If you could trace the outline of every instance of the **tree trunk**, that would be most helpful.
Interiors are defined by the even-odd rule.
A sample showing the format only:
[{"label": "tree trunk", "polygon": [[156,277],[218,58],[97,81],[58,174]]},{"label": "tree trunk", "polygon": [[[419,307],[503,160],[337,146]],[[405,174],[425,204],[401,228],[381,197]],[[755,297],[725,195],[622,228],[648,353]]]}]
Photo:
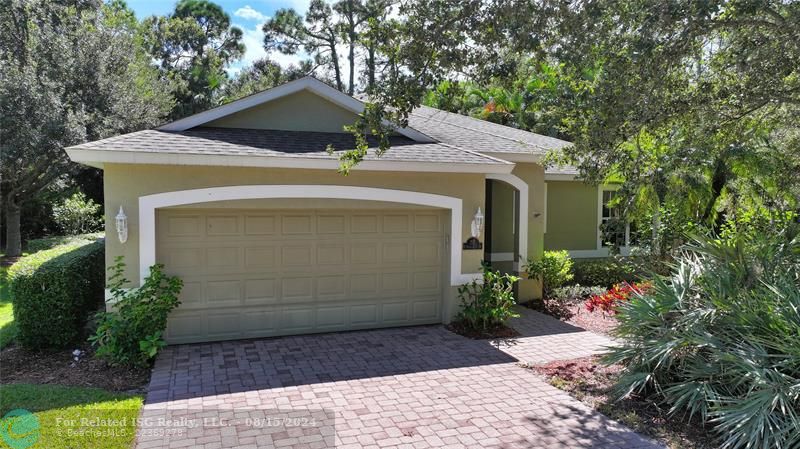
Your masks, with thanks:
[{"label": "tree trunk", "polygon": [[337,90],[344,92],[344,88],[341,77],[341,73],[338,54],[336,48],[335,41],[333,41],[329,44],[331,51],[331,60],[333,65],[335,76],[336,86],[337,84]]},{"label": "tree trunk", "polygon": [[353,95],[354,91],[354,83],[355,61],[355,37],[354,33],[350,34],[349,54],[348,56],[350,73],[349,74],[349,78],[348,95]]},{"label": "tree trunk", "polygon": [[[724,160],[718,159],[715,165],[714,172],[712,176],[711,191],[711,196],[706,206],[700,221],[705,224],[709,224],[709,221],[714,210],[716,203],[728,181],[728,173],[727,166]],[[719,220],[715,220],[715,224],[719,222]]]},{"label": "tree trunk", "polygon": [[7,228],[6,249],[6,256],[11,257],[16,257],[21,255],[21,243],[20,220],[21,208],[14,199],[9,196],[6,203],[6,224]]},{"label": "tree trunk", "polygon": [[368,76],[368,91],[371,92],[373,91],[375,84],[375,71],[376,73],[375,64],[375,55],[376,51],[374,45],[370,45],[368,52],[368,60],[367,64]]}]

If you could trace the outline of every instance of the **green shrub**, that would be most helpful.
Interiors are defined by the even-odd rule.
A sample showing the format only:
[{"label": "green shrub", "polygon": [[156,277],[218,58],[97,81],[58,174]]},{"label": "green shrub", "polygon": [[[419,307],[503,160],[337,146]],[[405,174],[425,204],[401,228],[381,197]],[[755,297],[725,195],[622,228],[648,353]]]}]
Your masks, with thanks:
[{"label": "green shrub", "polygon": [[94,241],[105,236],[103,232],[98,233],[84,234],[78,235],[56,236],[28,240],[26,243],[27,252],[33,253],[53,248],[60,245],[71,244],[87,241]]},{"label": "green shrub", "polygon": [[553,290],[562,286],[574,279],[573,268],[573,262],[567,250],[559,251],[545,251],[541,260],[536,261],[530,260],[524,268],[530,278],[540,279],[542,283],[543,296],[549,298]]},{"label": "green shrub", "polygon": [[579,284],[584,285],[602,286],[608,288],[612,287],[613,285],[625,282],[637,282],[643,279],[649,278],[654,270],[652,266],[647,259],[643,258],[631,257],[613,256],[600,259],[580,259],[575,261],[574,266],[574,281]]},{"label": "green shrub", "polygon": [[29,348],[34,349],[63,348],[74,342],[81,334],[89,313],[97,309],[103,298],[104,280],[104,242],[82,240],[32,254],[21,259],[9,269],[10,291],[14,305],[13,310],[17,331],[16,341]]},{"label": "green shrub", "polygon": [[78,235],[98,231],[102,226],[101,206],[85,196],[82,192],[78,192],[53,207],[53,218],[63,232],[69,235]]},{"label": "green shrub", "polygon": [[476,280],[459,287],[458,291],[462,304],[462,308],[457,318],[466,328],[477,331],[486,332],[505,324],[508,319],[518,316],[513,311],[513,307],[516,303],[513,293],[513,285],[520,278],[506,274],[502,274],[498,271],[492,271],[488,265],[484,264],[482,268],[483,272],[482,280]]},{"label": "green shrub", "polygon": [[112,273],[109,279],[109,285],[115,310],[108,312],[102,312],[97,315],[98,327],[95,334],[89,339],[97,348],[97,355],[106,359],[113,364],[135,365],[144,365],[153,359],[165,344],[162,336],[167,324],[168,314],[180,304],[178,297],[183,284],[179,278],[165,275],[161,264],[152,266],[141,287],[127,290],[122,287],[130,282],[122,276],[125,265],[122,261],[122,257],[118,257],[114,266],[108,268]]},{"label": "green shrub", "polygon": [[619,395],[637,392],[669,405],[671,413],[695,415],[712,424],[721,448],[800,448],[800,278],[800,239],[796,230],[774,231],[770,234],[734,235],[729,239],[696,238],[697,243],[680,254],[671,277],[654,279],[652,290],[617,307],[619,325],[615,332],[621,343],[605,358],[608,363],[622,363],[625,367],[616,387]]}]

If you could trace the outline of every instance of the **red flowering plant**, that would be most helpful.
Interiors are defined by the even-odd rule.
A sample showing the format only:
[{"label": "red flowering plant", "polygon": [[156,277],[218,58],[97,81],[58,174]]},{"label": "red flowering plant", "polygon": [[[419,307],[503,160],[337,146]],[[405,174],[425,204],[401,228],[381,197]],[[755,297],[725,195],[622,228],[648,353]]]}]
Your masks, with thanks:
[{"label": "red flowering plant", "polygon": [[596,310],[609,313],[616,314],[616,307],[621,303],[628,300],[634,295],[641,295],[648,291],[652,286],[651,282],[632,283],[624,282],[615,285],[608,291],[600,295],[594,295],[586,301],[585,306],[587,311],[592,312]]}]

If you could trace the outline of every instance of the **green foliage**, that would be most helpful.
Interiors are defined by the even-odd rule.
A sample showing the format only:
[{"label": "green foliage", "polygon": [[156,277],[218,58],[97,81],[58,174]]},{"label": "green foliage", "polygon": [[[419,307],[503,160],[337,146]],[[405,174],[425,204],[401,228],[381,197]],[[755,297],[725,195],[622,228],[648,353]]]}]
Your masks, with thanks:
[{"label": "green foliage", "polygon": [[77,235],[55,236],[29,240],[27,243],[27,253],[33,253],[50,249],[57,246],[76,243],[84,241],[92,241],[105,237],[103,232],[96,233]]},{"label": "green foliage", "polygon": [[648,279],[652,274],[663,271],[661,264],[654,260],[647,257],[629,257],[613,256],[600,259],[577,259],[574,264],[574,280],[577,284],[599,286],[609,288],[616,284],[626,282],[630,283]]},{"label": "green foliage", "polygon": [[484,332],[490,331],[506,323],[508,319],[518,316],[513,311],[513,307],[516,303],[513,293],[513,285],[519,278],[506,274],[502,274],[498,271],[492,271],[488,265],[484,263],[482,280],[475,280],[458,288],[462,308],[457,319],[465,324],[468,329]]},{"label": "green foliage", "polygon": [[530,278],[537,278],[541,280],[544,297],[549,298],[554,289],[558,288],[573,280],[574,276],[573,271],[573,261],[565,249],[560,251],[545,251],[541,260],[529,260],[527,264],[524,268]]},{"label": "green foliage", "polygon": [[17,341],[27,347],[34,349],[64,348],[74,342],[81,334],[88,315],[98,307],[103,298],[104,277],[103,273],[104,259],[104,242],[83,240],[58,246],[23,257],[9,269],[10,289],[13,302],[14,321],[17,327]]},{"label": "green foliage", "polygon": [[175,6],[173,13],[167,16],[153,16],[143,21],[143,45],[158,63],[176,100],[176,104],[171,113],[172,118],[179,118],[199,112],[214,106],[215,92],[225,84],[227,77],[225,69],[228,64],[238,59],[244,54],[245,48],[242,42],[243,32],[238,27],[232,26],[230,17],[218,4],[205,0],[180,0]]},{"label": "green foliage", "polygon": [[619,325],[614,333],[621,343],[606,356],[609,363],[622,363],[625,367],[616,387],[619,395],[635,392],[650,396],[669,405],[672,414],[688,413],[712,424],[722,448],[791,448],[800,446],[800,333],[800,239],[795,225],[783,230],[776,228],[769,234],[737,234],[725,239],[700,238],[682,253],[671,276],[667,278],[656,278],[651,289],[643,295],[618,306]]},{"label": "green foliage", "polygon": [[548,298],[553,299],[557,299],[570,300],[587,298],[596,295],[601,295],[607,291],[607,287],[595,286],[586,286],[578,284],[573,284],[553,289],[550,293]]},{"label": "green foliage", "polygon": [[120,2],[34,2],[13,0],[4,2],[0,16],[0,102],[0,129],[4,130],[0,144],[0,177],[3,181],[3,205],[8,214],[8,254],[17,256],[21,248],[21,235],[15,230],[19,220],[18,211],[47,192],[69,186],[79,167],[68,159],[64,147],[157,125],[172,106],[172,98],[139,41],[139,26],[132,12]]},{"label": "green foliage", "polygon": [[67,198],[60,204],[53,206],[53,217],[55,221],[64,232],[68,235],[76,235],[89,233],[98,231],[102,226],[103,221],[100,213],[101,205],[97,204],[82,193],[78,192]]},{"label": "green foliage", "polygon": [[98,326],[95,334],[89,339],[97,348],[97,355],[114,364],[133,365],[144,365],[151,361],[165,344],[162,337],[163,331],[166,329],[168,314],[180,304],[179,297],[183,284],[179,278],[165,275],[161,264],[153,265],[142,286],[127,291],[122,287],[130,282],[123,277],[124,265],[121,255],[109,270],[112,274],[109,278],[109,286],[112,296],[111,302],[114,310],[110,312],[102,312],[97,315]]}]

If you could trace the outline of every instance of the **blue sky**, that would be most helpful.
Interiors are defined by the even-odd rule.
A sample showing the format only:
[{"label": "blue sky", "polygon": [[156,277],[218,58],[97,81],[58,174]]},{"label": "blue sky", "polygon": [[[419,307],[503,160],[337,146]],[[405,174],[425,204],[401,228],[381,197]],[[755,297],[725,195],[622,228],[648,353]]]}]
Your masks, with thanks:
[{"label": "blue sky", "polygon": [[[294,8],[302,14],[306,11],[310,0],[218,0],[214,2],[218,4],[230,15],[233,24],[243,30],[243,41],[246,47],[244,58],[232,66],[228,72],[235,73],[242,67],[248,65],[253,61],[267,55],[262,45],[263,37],[261,25],[280,8]],[[138,18],[142,19],[151,15],[165,15],[171,12],[174,8],[176,1],[148,0],[126,0],[129,7],[134,10]],[[284,65],[299,61],[302,57],[277,54],[270,54],[271,59]]]}]

